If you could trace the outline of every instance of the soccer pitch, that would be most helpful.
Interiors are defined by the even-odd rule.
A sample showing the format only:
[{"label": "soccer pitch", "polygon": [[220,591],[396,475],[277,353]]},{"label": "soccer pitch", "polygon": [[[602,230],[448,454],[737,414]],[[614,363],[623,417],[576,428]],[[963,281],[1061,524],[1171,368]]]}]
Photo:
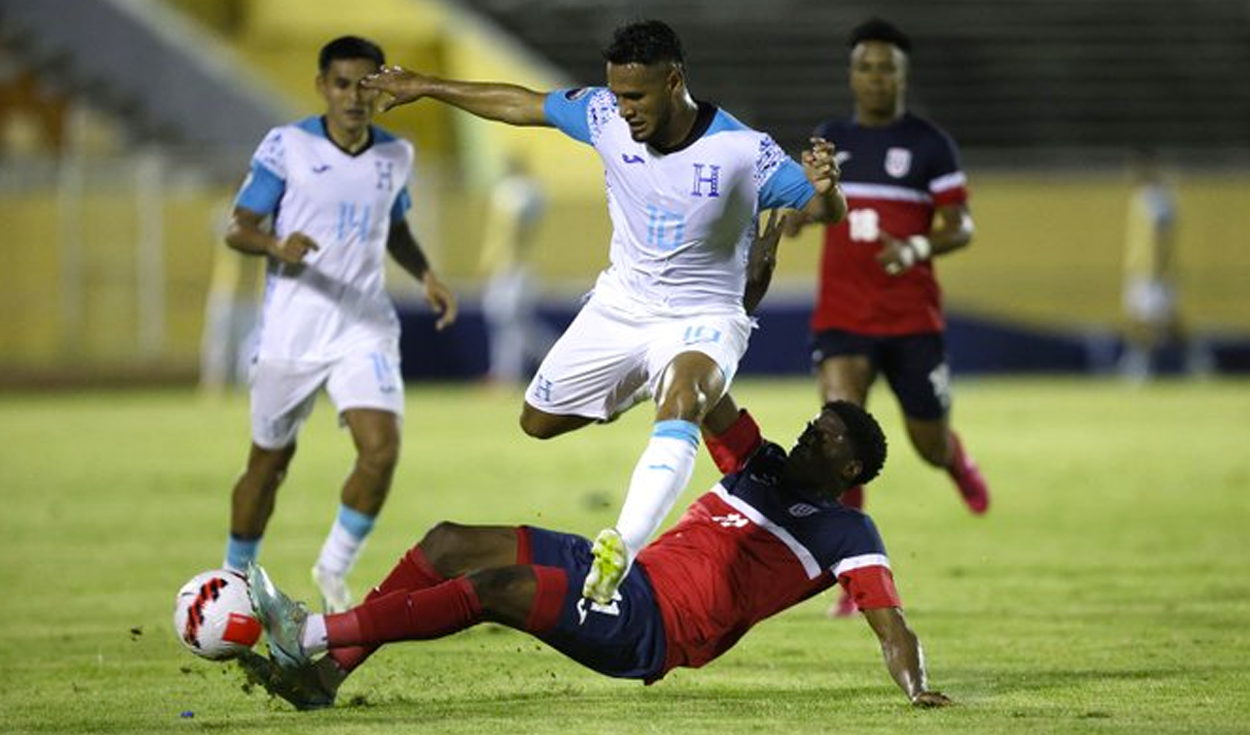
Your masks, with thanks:
[{"label": "soccer pitch", "polygon": [[[601,677],[514,631],[486,625],[437,642],[398,644],[381,652],[343,686],[336,709],[304,714],[245,686],[235,667],[198,660],[182,649],[170,626],[174,593],[193,574],[221,563],[230,486],[245,457],[248,427],[246,399],[206,402],[189,391],[11,395],[0,399],[0,724],[1,732],[496,733],[774,733],[1250,732],[1250,388],[1247,382],[1162,383],[1135,389],[1112,381],[993,379],[957,383],[955,423],[994,489],[993,506],[985,519],[967,514],[946,477],[925,467],[907,444],[892,397],[879,389],[872,401],[892,445],[885,471],[868,493],[868,507],[885,539],[908,618],[925,645],[932,684],[958,702],[949,710],[913,711],[887,675],[873,636],[862,620],[827,620],[831,593],[757,626],[733,651],[701,670],[677,670],[653,687]],[[462,386],[418,385],[409,389],[404,453],[391,499],[352,579],[358,592],[375,582],[433,522],[528,523],[589,534],[612,522],[651,419],[646,410],[545,443],[523,437],[516,423],[521,397]],[[313,595],[308,571],[337,506],[338,487],[352,459],[350,440],[323,399],[306,429],[260,557],[277,581],[299,596]],[[734,388],[770,436],[787,445],[817,408],[810,381],[755,381]],[[678,510],[716,479],[705,452]]]}]

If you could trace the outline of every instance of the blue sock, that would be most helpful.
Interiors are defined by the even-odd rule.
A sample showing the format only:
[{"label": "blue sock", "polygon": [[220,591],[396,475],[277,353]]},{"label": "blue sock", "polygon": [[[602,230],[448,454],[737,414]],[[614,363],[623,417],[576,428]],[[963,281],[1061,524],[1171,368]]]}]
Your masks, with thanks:
[{"label": "blue sock", "polygon": [[230,534],[228,538],[223,566],[227,569],[245,573],[249,562],[254,562],[257,558],[262,538],[246,539]]}]

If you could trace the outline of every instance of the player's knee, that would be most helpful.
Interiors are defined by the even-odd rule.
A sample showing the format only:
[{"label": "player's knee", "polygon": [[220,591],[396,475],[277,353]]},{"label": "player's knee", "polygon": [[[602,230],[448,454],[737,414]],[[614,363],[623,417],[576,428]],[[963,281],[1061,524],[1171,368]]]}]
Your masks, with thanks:
[{"label": "player's knee", "polygon": [[425,534],[419,545],[430,564],[444,576],[454,576],[462,565],[460,560],[472,545],[468,527],[443,520],[434,526]]},{"label": "player's knee", "polygon": [[397,437],[393,438],[383,438],[359,445],[357,464],[372,474],[387,476],[391,475],[398,464],[400,451],[400,443]]},{"label": "player's knee", "polygon": [[543,416],[537,415],[527,412],[523,412],[519,420],[520,427],[525,434],[530,437],[540,439],[548,439],[552,438],[558,434],[550,424]]}]

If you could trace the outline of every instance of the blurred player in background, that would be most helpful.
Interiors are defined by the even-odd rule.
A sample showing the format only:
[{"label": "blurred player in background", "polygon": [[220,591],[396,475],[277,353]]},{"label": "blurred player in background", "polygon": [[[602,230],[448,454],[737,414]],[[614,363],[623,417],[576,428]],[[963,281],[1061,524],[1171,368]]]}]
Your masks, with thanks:
[{"label": "blurred player in background", "polygon": [[728,475],[691,504],[677,525],[641,551],[636,572],[627,577],[610,605],[590,602],[577,593],[594,560],[589,539],[532,527],[437,525],[411,549],[361,606],[343,615],[311,615],[276,589],[262,569],[253,566],[250,577],[253,600],[268,635],[270,660],[249,651],[239,661],[253,679],[302,710],[332,706],[341,683],[384,643],[437,639],[489,620],[529,633],[585,666],[609,676],[655,682],[677,667],[699,668],[729,650],[753,625],[839,583],[855,596],[882,649],[887,670],[914,706],[947,706],[949,699],[928,687],[921,645],[905,620],[881,536],[868,516],[837,503],[840,493],[877,475],[886,458],[886,442],[874,418],[862,409],[845,401],[827,404],[806,427],[791,450],[759,439],[742,471]]},{"label": "blurred player in background", "polygon": [[712,104],[695,100],[687,87],[682,44],[674,31],[660,21],[641,21],[618,28],[604,54],[608,86],[540,93],[515,85],[444,80],[394,67],[365,81],[368,86],[391,94],[396,105],[430,97],[487,119],[525,126],[553,126],[596,149],[605,167],[609,213],[613,224],[609,264],[577,317],[548,354],[528,388],[520,425],[531,437],[550,438],[614,416],[643,397],[653,395],[657,408],[651,438],[636,466],[617,523],[596,537],[595,561],[582,592],[601,604],[608,604],[637,553],[656,530],[693,473],[703,416],[728,390],[747,345],[751,324],[743,305],[747,261],[761,209],[794,208],[815,221],[838,222],[845,210],[831,145],[819,139],[804,154],[801,168],[765,134],[752,130]]},{"label": "blurred player in background", "polygon": [[[199,388],[202,394],[211,398],[220,397],[229,390],[238,389],[245,385],[260,311],[262,270],[257,260],[226,248],[216,248],[213,252],[213,262],[205,308],[205,325],[201,340]],[[233,217],[231,200],[226,200],[212,210],[211,223],[214,239],[223,239]]]},{"label": "blurred player in background", "polygon": [[523,160],[515,155],[507,158],[505,174],[492,188],[486,222],[480,266],[489,276],[482,298],[482,306],[489,337],[489,363],[488,380],[493,384],[510,386],[524,384],[531,376],[529,372],[542,358],[555,340],[555,335],[537,315],[538,287],[529,259],[536,229],[546,207],[545,197],[539,184],[529,173]]},{"label": "blurred player in background", "polygon": [[[950,425],[950,376],[944,339],[944,319],[933,259],[966,247],[974,234],[965,179],[954,143],[940,128],[906,111],[905,98],[911,42],[903,32],[885,20],[871,19],[850,33],[850,85],[855,102],[853,117],[821,123],[814,134],[835,144],[849,209],[844,222],[826,227],[817,300],[812,320],[814,364],[823,401],[842,399],[864,406],[878,373],[884,374],[901,405],[911,443],[927,463],[947,471],[972,512],[985,514],[990,500],[987,485]],[[843,503],[862,508],[862,487],[845,495]],[[851,614],[854,602],[844,596],[839,614]]]},{"label": "blurred player in background", "polygon": [[328,610],[344,610],[351,602],[344,578],[356,560],[387,495],[399,455],[404,393],[399,363],[399,321],[385,288],[383,267],[386,252],[424,286],[426,300],[440,313],[439,329],[456,319],[456,299],[435,275],[404,218],[411,203],[407,187],[413,163],[413,146],[372,125],[377,94],[358,85],[361,79],[384,65],[383,51],[373,43],[358,37],[341,37],[321,48],[316,86],[326,102],[325,114],[271,130],[256,150],[249,175],[238,195],[226,242],[239,252],[266,257],[268,266],[261,330],[251,376],[252,445],[244,472],[235,484],[225,566],[239,571],[255,560],[278,490],[296,450],[296,438],[322,386],[326,388],[357,449],[357,459],[342,488],[340,508],[312,572]]},{"label": "blurred player in background", "polygon": [[1126,321],[1125,350],[1120,363],[1121,375],[1132,381],[1144,381],[1154,376],[1160,350],[1169,346],[1181,347],[1185,352],[1185,370],[1192,374],[1207,374],[1212,370],[1213,360],[1205,344],[1187,334],[1178,303],[1175,248],[1178,212],[1175,191],[1163,176],[1152,151],[1138,152],[1133,164],[1134,187],[1128,209],[1126,223],[1123,306]]}]

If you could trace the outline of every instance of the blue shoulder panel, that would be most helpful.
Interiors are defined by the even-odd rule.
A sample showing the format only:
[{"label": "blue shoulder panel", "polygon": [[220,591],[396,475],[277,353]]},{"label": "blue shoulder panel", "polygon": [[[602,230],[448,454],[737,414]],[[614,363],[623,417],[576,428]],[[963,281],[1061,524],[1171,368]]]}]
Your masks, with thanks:
[{"label": "blue shoulder panel", "polygon": [[401,189],[394,202],[390,211],[391,224],[394,225],[396,222],[401,221],[406,213],[412,207],[410,192],[405,184]]},{"label": "blue shoulder panel", "polygon": [[311,116],[294,123],[295,127],[318,137],[327,138],[325,127],[320,116]]},{"label": "blue shoulder panel", "polygon": [[244,208],[262,215],[270,215],[276,212],[285,190],[285,182],[262,164],[254,161],[251,169],[235,200],[235,206]]},{"label": "blue shoulder panel", "polygon": [[591,143],[591,134],[587,111],[591,99],[597,88],[587,88],[556,90],[547,95],[544,104],[544,113],[548,122],[569,136],[584,143]]},{"label": "blue shoulder panel", "polygon": [[747,126],[722,109],[717,108],[717,111],[704,135],[706,137],[721,132],[747,131],[752,129]]},{"label": "blue shoulder panel", "polygon": [[774,209],[779,207],[801,209],[817,192],[806,177],[801,166],[788,157],[776,169],[760,189],[758,200],[760,209]]}]

